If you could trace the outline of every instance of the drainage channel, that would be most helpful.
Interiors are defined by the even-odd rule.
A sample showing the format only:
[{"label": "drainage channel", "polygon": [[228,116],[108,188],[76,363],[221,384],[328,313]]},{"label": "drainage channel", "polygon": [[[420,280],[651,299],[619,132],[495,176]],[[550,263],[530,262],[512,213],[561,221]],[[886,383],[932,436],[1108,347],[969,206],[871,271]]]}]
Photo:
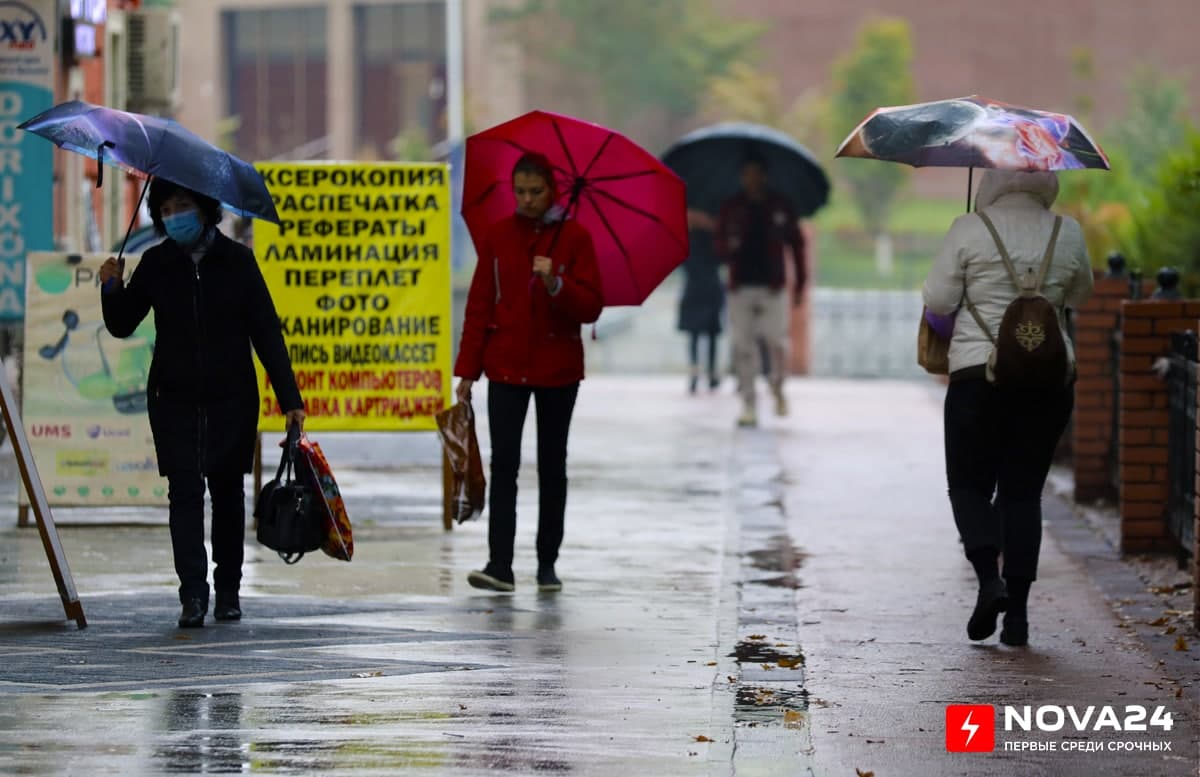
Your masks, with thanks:
[{"label": "drainage channel", "polygon": [[739,590],[737,641],[728,655],[737,665],[734,713],[734,773],[740,776],[762,774],[812,775],[812,751],[808,696],[804,683],[805,659],[800,645],[795,590],[803,585],[798,575],[805,555],[792,545],[786,525],[782,466],[774,434],[765,430],[744,430],[739,432],[735,454],[738,474],[736,501],[739,526]]}]

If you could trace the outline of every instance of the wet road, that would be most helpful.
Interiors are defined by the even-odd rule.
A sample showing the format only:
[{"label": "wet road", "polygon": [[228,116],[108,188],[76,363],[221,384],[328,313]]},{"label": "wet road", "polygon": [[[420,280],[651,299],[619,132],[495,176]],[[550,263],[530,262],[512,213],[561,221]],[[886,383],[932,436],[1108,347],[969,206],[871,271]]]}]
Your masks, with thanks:
[{"label": "wet road", "polygon": [[[356,557],[350,564],[315,556],[291,568],[249,543],[243,621],[183,634],[174,628],[174,585],[166,526],[66,527],[62,536],[91,626],[82,633],[64,624],[35,532],[4,526],[0,539],[0,771],[8,775],[196,773],[373,774],[797,775],[1152,775],[1196,774],[1196,646],[1160,666],[1155,644],[1121,617],[1119,568],[1107,589],[1092,578],[1087,558],[1103,561],[1104,550],[1067,548],[1073,518],[1061,503],[1047,499],[1053,518],[1033,599],[1031,649],[968,644],[963,628],[974,594],[969,565],[961,557],[942,488],[938,387],[924,383],[796,381],[790,387],[793,418],[766,420],[761,430],[736,432],[730,393],[684,398],[680,379],[600,377],[584,383],[572,438],[571,491],[560,595],[538,595],[533,584],[536,495],[531,433],[526,435],[514,596],[488,595],[467,587],[464,574],[485,560],[486,523],[440,530],[436,444],[424,437],[319,437],[340,477],[356,527]],[[949,704],[1165,704],[1176,716],[1170,754],[946,753],[944,711]],[[1127,736],[1085,734],[1102,745]]]}]

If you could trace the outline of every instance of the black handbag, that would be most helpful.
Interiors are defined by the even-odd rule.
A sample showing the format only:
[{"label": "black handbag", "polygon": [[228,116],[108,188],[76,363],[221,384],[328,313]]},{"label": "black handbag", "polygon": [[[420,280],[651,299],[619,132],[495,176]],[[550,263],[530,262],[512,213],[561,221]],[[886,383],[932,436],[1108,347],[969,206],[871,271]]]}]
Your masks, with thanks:
[{"label": "black handbag", "polygon": [[274,480],[265,484],[257,499],[254,514],[257,521],[257,538],[260,543],[277,552],[287,564],[297,563],[305,553],[321,549],[326,537],[323,516],[311,487],[294,479],[300,432],[298,425],[294,424],[289,428],[279,467]]}]

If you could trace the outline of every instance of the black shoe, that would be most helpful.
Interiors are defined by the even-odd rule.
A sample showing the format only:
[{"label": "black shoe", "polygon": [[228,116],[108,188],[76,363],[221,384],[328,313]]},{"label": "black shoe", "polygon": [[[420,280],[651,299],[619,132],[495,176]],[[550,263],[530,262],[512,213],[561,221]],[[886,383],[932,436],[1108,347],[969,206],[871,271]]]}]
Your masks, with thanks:
[{"label": "black shoe", "polygon": [[996,631],[996,619],[1000,613],[1006,610],[1008,606],[1008,596],[1006,587],[1003,580],[998,577],[981,585],[974,610],[968,622],[967,631],[969,638],[976,641],[986,639]]},{"label": "black shoe", "polygon": [[1006,615],[1003,621],[1003,626],[1001,630],[999,638],[1002,643],[1009,646],[1017,647],[1026,646],[1028,643],[1028,634],[1029,626],[1027,620],[1012,618]]},{"label": "black shoe", "polygon": [[689,380],[688,389],[688,393],[693,395],[697,393],[698,385],[698,376],[692,376]]},{"label": "black shoe", "polygon": [[720,386],[721,382],[719,378],[715,376],[711,376],[709,379],[709,391],[716,391]]},{"label": "black shoe", "polygon": [[178,626],[181,628],[195,628],[203,626],[205,617],[207,610],[207,604],[202,598],[196,597],[187,599],[183,603],[181,613],[178,620]]},{"label": "black shoe", "polygon": [[562,583],[555,573],[553,566],[540,566],[537,573],[538,592],[557,592],[562,590]]},{"label": "black shoe", "polygon": [[473,571],[468,574],[468,583],[472,586],[480,589],[504,592],[513,592],[515,588],[515,582],[511,569],[500,569],[489,562],[482,571]]},{"label": "black shoe", "polygon": [[220,621],[237,621],[241,619],[242,615],[238,593],[231,593],[227,594],[217,593],[213,613],[215,620]]}]

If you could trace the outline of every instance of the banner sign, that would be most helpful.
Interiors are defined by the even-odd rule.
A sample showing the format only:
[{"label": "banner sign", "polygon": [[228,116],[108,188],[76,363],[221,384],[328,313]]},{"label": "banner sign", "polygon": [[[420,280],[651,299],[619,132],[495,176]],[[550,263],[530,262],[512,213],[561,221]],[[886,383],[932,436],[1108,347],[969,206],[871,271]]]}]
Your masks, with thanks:
[{"label": "banner sign", "polygon": [[53,106],[53,71],[58,20],[55,0],[25,0],[21,2],[0,2],[0,321],[21,321],[24,315],[26,252],[53,250],[53,143],[17,128],[17,124]]},{"label": "banner sign", "polygon": [[[448,172],[445,164],[373,163],[272,163],[259,165],[276,205],[282,224],[256,221],[254,232],[255,251],[276,308],[306,408],[306,431],[435,431],[435,414],[449,405],[451,386],[451,210]],[[282,417],[268,378],[259,364],[260,427],[282,431]]]},{"label": "banner sign", "polygon": [[[83,255],[40,252],[28,256],[24,359],[21,410],[31,448],[50,504],[64,506],[158,506],[166,504],[166,479],[159,476],[146,407],[146,386],[155,339],[153,314],[149,315],[129,338],[117,339],[110,335],[103,324],[98,277],[99,268],[108,254]],[[126,277],[130,276],[140,257],[127,256]]]}]

